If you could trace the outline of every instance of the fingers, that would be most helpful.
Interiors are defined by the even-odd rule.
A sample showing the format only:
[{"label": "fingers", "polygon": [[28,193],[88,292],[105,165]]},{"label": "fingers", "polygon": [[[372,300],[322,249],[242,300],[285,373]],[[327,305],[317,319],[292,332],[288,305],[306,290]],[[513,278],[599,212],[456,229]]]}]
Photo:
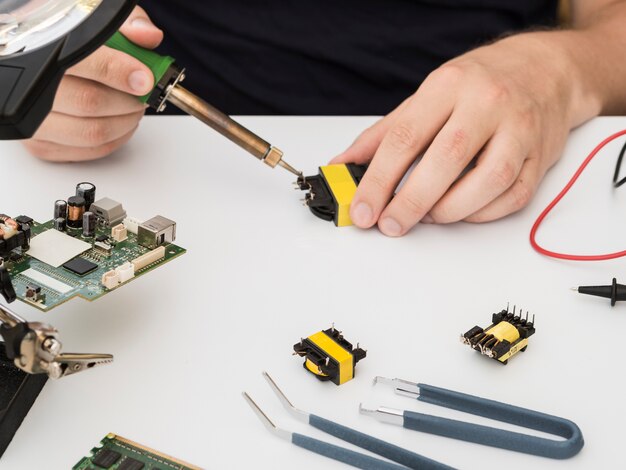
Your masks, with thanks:
[{"label": "fingers", "polygon": [[444,124],[452,112],[454,100],[451,93],[441,93],[439,81],[434,83],[427,80],[414,96],[407,102],[405,106],[397,115],[382,139],[366,173],[359,185],[352,204],[350,214],[355,225],[362,228],[368,228],[375,224],[398,184],[414,160],[428,145]]},{"label": "fingers", "polygon": [[89,118],[72,116],[55,112],[51,113],[40,127],[33,138],[36,140],[50,142],[72,147],[85,148],[101,147],[120,138],[136,127],[143,116],[143,111],[120,116],[108,117],[97,117]]},{"label": "fingers", "polygon": [[[107,155],[121,146],[132,136],[145,111],[145,107],[136,97],[148,94],[154,87],[154,76],[150,69],[138,60],[125,53],[104,46],[68,70],[62,80],[56,95],[52,111],[40,127],[33,138],[24,144],[29,151],[40,158],[52,161],[74,161],[98,158]],[[130,41],[144,48],[155,48],[161,41],[164,35],[151,21],[143,8],[136,7],[120,30]]]},{"label": "fingers", "polygon": [[152,49],[156,48],[163,41],[163,32],[153,24],[149,17],[143,8],[136,7],[120,29],[121,33],[132,42],[145,48]]},{"label": "fingers", "polygon": [[480,223],[495,220],[524,208],[532,198],[545,171],[541,167],[537,158],[533,158],[525,161],[519,174],[513,185],[504,193],[481,209],[472,214],[464,219],[469,222]]},{"label": "fingers", "polygon": [[364,164],[371,160],[384,137],[394,123],[397,117],[407,105],[409,99],[407,99],[397,108],[389,114],[361,133],[349,148],[342,153],[331,160],[329,164],[349,163]]},{"label": "fingers", "polygon": [[429,221],[437,223],[451,223],[464,219],[484,207],[491,201],[495,199],[513,185],[518,176],[529,151],[527,144],[514,137],[512,133],[502,131],[495,134],[486,146],[481,155],[475,168],[470,171],[457,182],[452,187],[435,205],[429,212]]},{"label": "fingers", "polygon": [[152,72],[138,60],[122,52],[104,46],[70,69],[65,74],[99,82],[111,88],[140,97],[150,92],[154,85],[154,78]]},{"label": "fingers", "polygon": [[[144,95],[150,92],[154,86],[154,77],[150,69],[138,60],[125,53],[103,46],[88,57],[68,70],[66,74],[86,79],[99,82],[109,87],[120,91],[138,96]],[[131,15],[124,24],[120,31],[131,41],[143,47],[152,48],[157,46],[163,38],[163,33],[151,23],[147,15],[143,9],[136,7]]]},{"label": "fingers", "polygon": [[471,160],[483,147],[495,130],[496,120],[494,115],[490,116],[481,115],[473,105],[456,110],[432,142],[421,161],[409,176],[406,183],[379,216],[379,229],[388,236],[399,236],[404,234],[424,216],[444,194]]},{"label": "fingers", "polygon": [[128,142],[136,130],[135,128],[116,140],[94,147],[88,147],[84,148],[68,146],[56,143],[43,141],[32,139],[24,142],[24,145],[31,154],[43,160],[54,162],[73,162],[91,160],[100,158],[109,155]]},{"label": "fingers", "polygon": [[52,111],[68,115],[86,117],[103,117],[142,112],[146,107],[135,97],[108,87],[97,82],[67,75],[61,82],[56,95]]}]

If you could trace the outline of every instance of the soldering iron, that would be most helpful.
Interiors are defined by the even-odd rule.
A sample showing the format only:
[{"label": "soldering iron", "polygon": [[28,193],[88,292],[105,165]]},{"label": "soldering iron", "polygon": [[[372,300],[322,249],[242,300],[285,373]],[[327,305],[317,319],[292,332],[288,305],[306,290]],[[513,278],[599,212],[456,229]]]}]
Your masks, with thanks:
[{"label": "soldering iron", "polygon": [[283,152],[236,122],[228,116],[179,85],[185,78],[184,69],[178,66],[174,59],[137,46],[117,31],[136,5],[136,0],[49,0],[33,2],[10,2],[6,5],[0,5],[0,139],[24,139],[32,137],[51,110],[57,88],[66,70],[93,52],[103,44],[131,55],[146,65],[154,74],[156,88],[140,99],[158,112],[162,111],[168,102],[205,123],[257,158],[271,167],[281,166],[297,176],[302,174],[283,160]]},{"label": "soldering iron", "polygon": [[139,60],[147,66],[152,71],[155,81],[155,88],[148,94],[139,99],[158,112],[164,111],[168,102],[185,112],[197,118],[257,158],[273,168],[278,165],[298,176],[302,174],[282,159],[283,152],[238,123],[225,114],[183,87],[181,83],[185,77],[185,71],[177,65],[174,58],[169,56],[162,56],[153,51],[145,49],[133,43],[117,31],[105,44],[110,47],[126,53]]}]

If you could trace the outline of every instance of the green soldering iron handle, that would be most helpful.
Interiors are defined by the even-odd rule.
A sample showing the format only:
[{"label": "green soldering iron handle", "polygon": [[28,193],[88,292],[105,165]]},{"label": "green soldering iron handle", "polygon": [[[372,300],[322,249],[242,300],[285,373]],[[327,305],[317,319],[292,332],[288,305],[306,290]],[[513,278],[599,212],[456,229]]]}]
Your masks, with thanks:
[{"label": "green soldering iron handle", "polygon": [[[117,31],[104,45],[123,52],[137,59],[147,66],[153,72],[155,86],[161,79],[175,61],[174,57],[167,56],[163,56],[151,50],[143,48],[135,44],[126,38],[123,34]],[[142,103],[147,103],[153,91],[139,98]]]}]

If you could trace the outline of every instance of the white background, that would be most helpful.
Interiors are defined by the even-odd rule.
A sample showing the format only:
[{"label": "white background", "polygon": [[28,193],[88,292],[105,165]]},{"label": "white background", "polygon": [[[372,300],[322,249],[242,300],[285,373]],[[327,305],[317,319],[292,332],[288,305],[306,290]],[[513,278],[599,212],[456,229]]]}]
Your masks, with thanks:
[{"label": "white background", "polygon": [[[130,215],[144,219],[160,214],[178,221],[178,241],[189,253],[93,303],[77,299],[45,315],[19,302],[12,306],[29,320],[44,320],[59,328],[66,351],[113,353],[115,364],[47,384],[0,463],[1,469],[70,468],[110,431],[206,468],[339,468],[343,467],[275,438],[265,430],[240,395],[246,389],[280,426],[344,445],[339,441],[293,420],[283,410],[260,375],[267,369],[297,406],[460,468],[591,468],[622,467],[626,412],[622,358],[626,327],[626,303],[610,308],[608,300],[583,296],[569,290],[573,285],[609,283],[613,276],[626,282],[625,260],[596,263],[565,262],[545,258],[532,251],[527,237],[534,218],[560,189],[590,150],[608,134],[626,127],[626,118],[600,118],[573,132],[561,161],[549,174],[530,206],[518,214],[488,225],[419,226],[403,239],[388,239],[375,230],[339,229],[313,216],[298,200],[304,195],[291,189],[292,177],[282,169],[271,170],[190,117],[146,118],[133,141],[110,159],[84,164],[48,164],[29,157],[18,143],[0,143],[1,181],[0,212],[15,215],[25,213],[42,222],[51,218],[54,200],[70,196],[79,181],[95,182],[99,194],[121,201]],[[569,461],[553,461],[405,430],[357,415],[359,401],[482,422],[487,421],[393,395],[390,389],[370,386],[374,375],[404,378],[508,402],[568,418],[580,425],[587,443],[581,453]],[[626,248],[626,189],[612,190],[610,180],[621,141],[608,145],[546,222],[538,237],[549,248],[579,252],[604,252]],[[373,118],[241,118],[242,122],[285,151],[287,161],[309,175],[345,148]],[[369,351],[353,381],[341,386],[320,382],[302,369],[302,359],[292,356],[292,344],[332,323]],[[492,315],[509,302],[535,314],[537,331],[527,350],[503,366],[459,344],[458,336],[475,325],[488,326]]]}]

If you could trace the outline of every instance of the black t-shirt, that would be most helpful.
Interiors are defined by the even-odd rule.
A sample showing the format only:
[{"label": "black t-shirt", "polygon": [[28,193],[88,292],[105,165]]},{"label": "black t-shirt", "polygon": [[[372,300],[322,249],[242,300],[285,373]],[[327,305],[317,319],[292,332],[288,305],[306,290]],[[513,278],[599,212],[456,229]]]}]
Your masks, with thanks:
[{"label": "black t-shirt", "polygon": [[557,0],[338,0],[318,1],[296,0],[269,1],[257,0],[212,0],[196,1],[144,0],[139,2],[165,34],[165,39],[159,51],[173,56],[187,70],[185,87],[229,114],[352,115],[385,115],[416,90],[429,72],[450,59],[505,34],[530,28],[555,25]]}]

